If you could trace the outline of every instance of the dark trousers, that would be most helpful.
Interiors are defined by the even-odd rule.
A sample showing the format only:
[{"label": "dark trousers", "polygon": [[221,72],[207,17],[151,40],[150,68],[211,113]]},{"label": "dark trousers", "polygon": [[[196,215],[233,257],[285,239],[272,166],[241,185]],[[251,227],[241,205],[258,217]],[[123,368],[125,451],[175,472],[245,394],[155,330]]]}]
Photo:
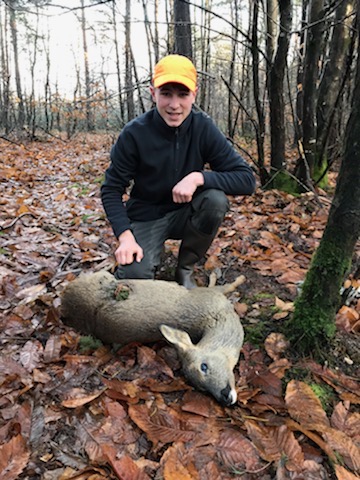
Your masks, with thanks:
[{"label": "dark trousers", "polygon": [[186,225],[190,221],[193,228],[206,235],[210,235],[214,238],[221,223],[229,207],[229,203],[226,196],[222,191],[214,189],[204,190],[194,197],[191,202],[176,210],[168,213],[163,217],[159,219],[148,221],[135,221],[131,223],[132,230],[138,244],[142,247],[144,254],[142,261],[138,263],[134,261],[132,264],[118,267],[116,274],[117,279],[132,278],[153,279],[155,274],[156,269],[159,265],[164,243],[167,239],[182,240],[186,231]]}]

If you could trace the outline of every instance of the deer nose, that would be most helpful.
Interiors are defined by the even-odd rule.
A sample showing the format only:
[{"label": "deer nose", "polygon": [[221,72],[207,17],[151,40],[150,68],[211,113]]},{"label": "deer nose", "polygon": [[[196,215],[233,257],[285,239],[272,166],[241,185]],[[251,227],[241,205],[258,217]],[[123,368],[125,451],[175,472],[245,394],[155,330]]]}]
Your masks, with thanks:
[{"label": "deer nose", "polygon": [[232,387],[228,384],[224,389],[222,389],[220,393],[221,397],[221,403],[222,403],[227,406],[231,405],[235,403],[237,399],[237,395],[235,390],[231,388]]}]

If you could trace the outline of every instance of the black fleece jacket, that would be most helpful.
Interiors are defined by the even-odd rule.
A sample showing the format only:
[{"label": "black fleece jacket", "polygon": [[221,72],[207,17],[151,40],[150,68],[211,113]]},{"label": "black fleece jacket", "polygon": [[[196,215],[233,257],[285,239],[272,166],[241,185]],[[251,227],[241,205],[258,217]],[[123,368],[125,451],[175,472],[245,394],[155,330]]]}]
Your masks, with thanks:
[{"label": "black fleece jacket", "polygon": [[[124,127],[111,150],[111,163],[105,174],[105,180],[101,187],[101,196],[104,209],[113,229],[116,238],[127,229],[131,229],[130,220],[145,221],[160,218],[168,212],[183,206],[172,201],[172,188],[188,174],[195,171],[203,172],[204,185],[196,191],[213,188],[221,190],[230,195],[248,195],[253,193],[255,186],[255,179],[252,169],[236,151],[216,126],[211,118],[201,112],[192,111],[180,127],[169,127],[155,108],[131,121]],[[123,195],[132,181],[132,186],[129,200],[124,204]],[[204,170],[207,163],[211,170]]]}]

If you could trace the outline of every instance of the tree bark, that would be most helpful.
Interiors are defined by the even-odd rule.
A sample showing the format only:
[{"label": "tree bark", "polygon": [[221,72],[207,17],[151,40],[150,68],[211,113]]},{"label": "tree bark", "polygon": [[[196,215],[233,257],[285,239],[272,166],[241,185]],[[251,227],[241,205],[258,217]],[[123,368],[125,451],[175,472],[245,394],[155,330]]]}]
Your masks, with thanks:
[{"label": "tree bark", "polygon": [[88,51],[86,29],[86,24],[85,11],[84,0],[81,0],[81,24],[83,43],[83,51],[84,65],[85,77],[86,113],[86,117],[87,131],[94,131],[94,122],[92,109],[91,102],[91,85],[89,64],[88,55]]},{"label": "tree bark", "polygon": [[131,41],[131,4],[130,0],[126,0],[125,27],[125,77],[126,93],[127,115],[127,122],[135,117],[135,111],[133,91],[132,78],[132,64]]},{"label": "tree bark", "polygon": [[[202,19],[200,23],[200,28],[202,41],[200,46],[201,52],[201,65],[200,67],[202,72],[208,72],[209,68],[210,60],[210,48],[211,42],[210,38],[211,18],[210,11],[212,7],[212,2],[209,0],[205,0],[201,3],[205,10],[201,10]],[[200,110],[208,111],[209,107],[209,99],[210,95],[211,83],[208,76],[203,76],[201,84],[199,87],[199,92],[197,97],[199,104]]]},{"label": "tree bark", "polygon": [[174,0],[174,22],[175,20],[174,37],[175,42],[174,45],[174,53],[180,54],[185,56],[193,60],[192,39],[190,13],[189,4],[184,2],[180,0]]},{"label": "tree bark", "polygon": [[24,127],[25,117],[25,111],[22,91],[20,71],[19,64],[18,43],[17,34],[17,26],[15,4],[14,0],[9,1],[9,12],[11,35],[13,47],[14,60],[15,76],[16,88],[18,100],[18,116],[17,120],[19,129],[21,129]]},{"label": "tree bark", "polygon": [[290,37],[290,32],[292,20],[292,9],[291,0],[279,0],[280,30],[278,38],[276,54],[273,62],[269,71],[269,92],[270,114],[271,150],[271,161],[272,173],[283,169],[285,161],[285,123],[284,100],[284,80]]},{"label": "tree bark", "polygon": [[335,14],[334,23],[331,40],[329,55],[326,62],[319,88],[319,94],[316,114],[317,118],[316,163],[317,171],[320,173],[326,160],[326,156],[325,152],[336,107],[342,94],[345,82],[350,73],[350,63],[348,60],[349,49],[351,48],[351,29],[352,17],[348,15],[354,6],[354,0],[347,0],[338,4]]},{"label": "tree bark", "polygon": [[[238,31],[239,31],[238,24],[238,4],[237,0],[233,2],[234,4],[234,10],[232,14],[234,27],[231,42],[231,58],[229,68],[229,81],[228,81],[231,91],[235,90],[234,89],[235,73],[236,53],[237,55]],[[229,91],[228,98],[228,125],[227,129],[229,138],[233,139],[235,134],[236,120],[234,122],[233,101],[233,96]]]},{"label": "tree bark", "polygon": [[360,97],[358,93],[360,88],[360,1],[358,0],[357,11],[357,25],[358,45],[357,68],[351,113],[346,130],[345,151],[338,178],[335,192],[326,227],[319,246],[314,256],[303,286],[302,292],[295,305],[295,311],[289,329],[291,335],[303,353],[317,353],[321,355],[321,350],[335,334],[335,316],[340,303],[340,288],[351,265],[353,252],[360,234]]},{"label": "tree bark", "polygon": [[35,139],[36,122],[36,118],[37,110],[35,98],[35,75],[37,60],[38,45],[39,35],[39,9],[36,5],[36,24],[35,29],[33,35],[34,40],[33,45],[33,53],[32,57],[30,61],[31,85],[31,89],[29,101],[29,105],[27,119],[27,123],[29,127],[31,134],[31,138]]},{"label": "tree bark", "polygon": [[324,14],[324,0],[310,0],[309,9],[309,16],[308,27],[306,33],[303,84],[303,113],[302,129],[303,137],[301,141],[304,153],[304,157],[299,159],[299,168],[297,172],[297,176],[301,183],[312,189],[312,179],[314,170],[316,141],[316,108],[318,95],[317,88],[317,84],[319,77],[319,63],[322,50],[324,26],[323,20]]},{"label": "tree bark", "polygon": [[[9,62],[8,43],[6,37],[6,31],[5,24],[6,26],[7,17],[3,22],[2,14],[2,10],[0,7],[0,35],[1,57],[1,102],[0,106],[1,110],[1,123],[5,131],[6,136],[10,130],[9,116],[10,96],[10,79]],[[7,16],[5,9],[5,18]]]},{"label": "tree bark", "polygon": [[258,36],[258,24],[259,4],[259,0],[254,0],[253,5],[253,11],[252,32],[251,36],[252,40],[251,45],[252,59],[253,57],[252,67],[253,89],[257,115],[258,121],[256,128],[256,138],[258,155],[259,173],[262,186],[268,182],[268,173],[265,167],[264,139],[265,135],[265,118],[264,107],[260,100],[260,91],[259,68],[259,59]]},{"label": "tree bark", "polygon": [[122,94],[121,68],[120,67],[120,57],[118,37],[117,30],[117,23],[116,14],[115,1],[112,4],[112,22],[114,38],[115,54],[115,58],[117,77],[118,99],[120,115],[120,122],[122,127],[125,123],[125,112],[123,99]]},{"label": "tree bark", "polygon": [[298,57],[297,66],[297,75],[296,112],[295,125],[294,140],[295,145],[300,141],[302,141],[303,135],[302,122],[303,124],[303,91],[304,69],[305,34],[306,16],[307,9],[309,0],[303,0],[302,6],[302,10],[301,31],[298,36],[298,46],[297,53]]}]

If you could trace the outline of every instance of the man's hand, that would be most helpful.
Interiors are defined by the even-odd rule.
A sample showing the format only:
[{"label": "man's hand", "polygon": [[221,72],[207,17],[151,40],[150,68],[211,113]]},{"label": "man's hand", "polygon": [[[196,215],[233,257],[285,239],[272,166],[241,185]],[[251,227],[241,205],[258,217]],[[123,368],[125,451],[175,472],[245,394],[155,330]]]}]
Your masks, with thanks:
[{"label": "man's hand", "polygon": [[192,172],[186,176],[179,182],[175,185],[172,191],[172,195],[174,203],[187,203],[191,201],[194,193],[198,187],[204,184],[204,178],[202,172]]},{"label": "man's hand", "polygon": [[143,257],[143,250],[138,243],[137,243],[133,234],[130,230],[126,230],[118,237],[119,245],[115,252],[115,257],[118,264],[123,265],[131,264],[135,260],[139,263]]}]

